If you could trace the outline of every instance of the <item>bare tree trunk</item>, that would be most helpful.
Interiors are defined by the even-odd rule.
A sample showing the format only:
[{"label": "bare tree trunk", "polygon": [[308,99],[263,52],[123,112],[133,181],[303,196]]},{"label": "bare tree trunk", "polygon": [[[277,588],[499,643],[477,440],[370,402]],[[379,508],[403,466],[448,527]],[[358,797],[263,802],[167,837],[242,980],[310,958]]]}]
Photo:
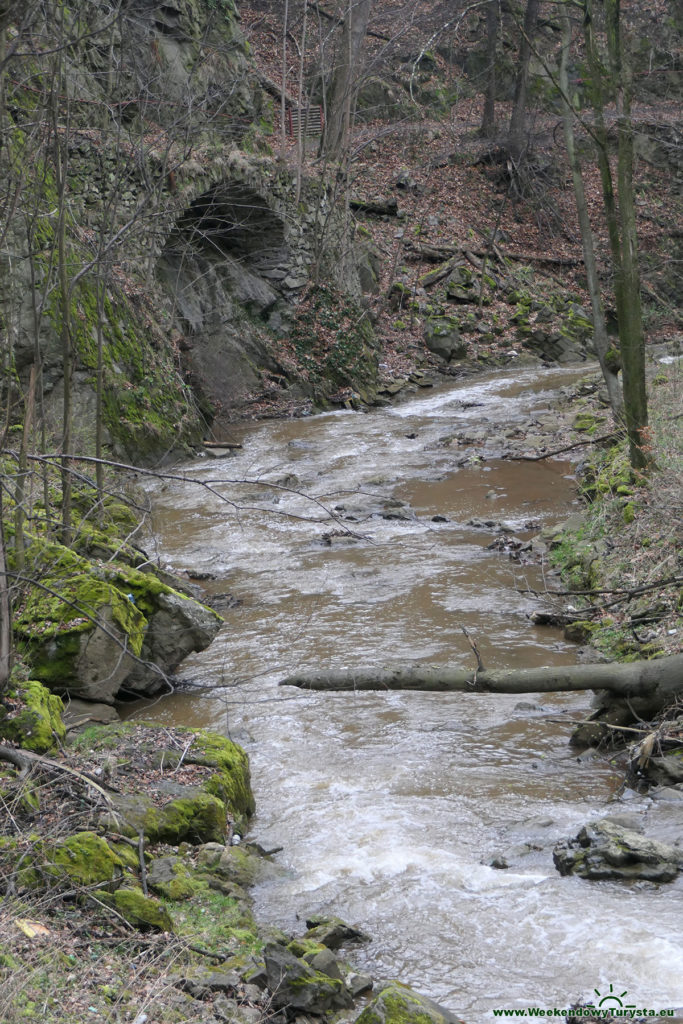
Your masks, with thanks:
[{"label": "bare tree trunk", "polygon": [[535,35],[540,5],[540,0],[527,0],[518,60],[518,67],[509,132],[509,150],[514,160],[519,160],[526,147],[526,115],[529,68],[531,53],[531,41]]},{"label": "bare tree trunk", "polygon": [[97,495],[97,520],[102,523],[104,516],[104,476],[103,451],[104,413],[104,325],[106,285],[100,266],[96,282],[97,304],[97,354],[96,377],[95,453],[98,461],[95,466]]},{"label": "bare tree trunk", "polygon": [[623,41],[620,21],[619,0],[605,0],[608,44],[613,77],[616,87],[618,146],[618,170],[619,214],[621,233],[621,287],[622,307],[619,311],[619,331],[622,361],[624,399],[631,465],[637,469],[645,469],[650,461],[646,452],[648,416],[645,377],[645,363],[641,300],[641,292],[633,181],[633,135],[631,115],[631,94],[632,90],[630,61]]},{"label": "bare tree trunk", "polygon": [[347,7],[342,27],[341,39],[334,66],[327,102],[327,118],[323,143],[323,150],[328,158],[337,159],[341,156],[348,142],[354,112],[361,53],[367,30],[371,7],[371,0],[348,0]]},{"label": "bare tree trunk", "polygon": [[449,667],[421,666],[394,669],[334,671],[294,675],[282,680],[280,684],[321,691],[416,690],[426,692],[483,692],[520,694],[524,693],[605,690],[616,696],[629,697],[642,696],[669,699],[683,691],[683,653],[666,658],[628,663],[591,664],[512,670],[476,671]]},{"label": "bare tree trunk", "polygon": [[0,696],[5,692],[9,684],[12,665],[12,629],[11,606],[4,532],[4,522],[2,504],[2,486],[0,486]]},{"label": "bare tree trunk", "polygon": [[495,105],[496,83],[496,59],[499,13],[499,0],[488,0],[486,11],[486,24],[487,40],[486,57],[487,61],[486,70],[486,83],[484,109],[481,128],[481,135],[485,138],[492,138],[495,133]]},{"label": "bare tree trunk", "polygon": [[[57,235],[57,277],[60,294],[60,310],[63,384],[62,451],[62,503],[61,542],[68,547],[71,542],[72,508],[72,482],[68,458],[72,453],[72,372],[71,299],[68,275],[68,259],[66,238],[68,157],[67,152],[67,139],[62,137],[62,131],[68,135],[68,116],[66,125],[60,126],[59,109],[60,96],[66,94],[63,70],[63,52],[57,54],[57,64],[52,83],[51,107],[53,155],[58,208]],[[64,26],[62,20],[60,38],[65,39]]]},{"label": "bare tree trunk", "polygon": [[622,386],[631,465],[639,470],[647,467],[646,435],[648,423],[638,251],[632,176],[633,158],[630,71],[622,40],[618,0],[609,0],[605,5],[610,72],[617,99],[618,131],[618,204],[616,200],[608,153],[604,114],[604,101],[602,81],[604,70],[594,38],[592,0],[584,0],[584,30],[587,56],[591,74],[591,90],[595,119],[595,138],[615,281],[614,288],[617,311],[622,367]]},{"label": "bare tree trunk", "polygon": [[297,133],[297,162],[296,205],[300,202],[303,173],[304,151],[306,133],[308,129],[308,116],[306,116],[305,123],[303,118],[304,74],[304,67],[306,51],[307,37],[308,0],[304,0],[303,21],[301,35],[301,49],[297,95],[297,102],[299,110]]},{"label": "bare tree trunk", "polygon": [[26,483],[28,475],[28,464],[27,455],[30,436],[33,424],[35,405],[36,371],[36,365],[32,364],[25,404],[23,427],[18,462],[18,469],[15,490],[15,513],[14,517],[15,531],[14,545],[16,565],[19,570],[23,569],[25,564],[25,547],[24,524],[27,516],[26,505]]},{"label": "bare tree trunk", "polygon": [[623,402],[617,367],[609,358],[610,342],[607,332],[594,250],[592,229],[589,218],[580,164],[576,154],[574,139],[572,97],[569,86],[568,69],[571,41],[571,24],[566,9],[562,15],[563,37],[559,77],[560,87],[563,98],[563,119],[565,142],[572,175],[575,198],[582,241],[584,263],[591,304],[595,346],[605,382],[612,411],[617,419],[623,418]]},{"label": "bare tree trunk", "polygon": [[286,104],[287,82],[287,39],[289,7],[289,0],[285,0],[282,40],[282,79],[280,103],[281,111],[281,156],[284,158],[286,151]]}]

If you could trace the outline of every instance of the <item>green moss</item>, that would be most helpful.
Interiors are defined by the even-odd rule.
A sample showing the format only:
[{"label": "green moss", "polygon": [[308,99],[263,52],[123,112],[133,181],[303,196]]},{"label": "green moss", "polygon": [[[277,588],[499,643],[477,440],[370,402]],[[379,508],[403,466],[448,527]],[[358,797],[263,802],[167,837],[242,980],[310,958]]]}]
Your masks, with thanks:
[{"label": "green moss", "polygon": [[[32,645],[54,639],[57,648],[54,652],[55,659],[59,653],[59,645],[65,634],[75,635],[92,629],[92,620],[102,608],[110,608],[113,620],[122,630],[133,653],[140,654],[147,620],[142,612],[123,589],[128,582],[127,576],[130,572],[135,580],[144,575],[128,567],[93,563],[60,544],[44,540],[34,539],[27,550],[26,557],[32,573],[40,582],[31,588],[17,610],[15,621],[15,630],[19,638],[27,640]],[[151,586],[163,588],[159,580]]]},{"label": "green moss", "polygon": [[446,337],[459,330],[459,322],[456,317],[446,316],[434,316],[428,318],[427,324],[432,335],[436,337]]},{"label": "green moss", "polygon": [[328,989],[328,993],[333,996],[341,995],[344,990],[344,984],[342,980],[338,979],[314,970],[309,965],[310,975],[287,978],[287,987],[293,991],[312,985],[323,991]]},{"label": "green moss", "polygon": [[590,413],[580,413],[575,418],[573,424],[573,429],[579,432],[589,432],[594,433],[596,429],[603,421]]},{"label": "green moss", "polygon": [[447,1018],[435,1004],[398,982],[393,980],[375,996],[357,1019],[356,1024],[446,1024]]},{"label": "green moss", "polygon": [[152,929],[164,932],[175,932],[174,922],[165,906],[154,898],[145,896],[141,889],[133,888],[123,888],[110,895],[104,894],[104,901],[111,905],[132,925],[142,930]]},{"label": "green moss", "polygon": [[137,873],[140,869],[139,853],[127,843],[122,842],[118,842],[108,839],[107,842],[114,855],[119,858],[124,868],[128,872]]},{"label": "green moss", "polygon": [[[174,904],[172,909],[177,933],[190,940],[200,940],[204,948],[224,952],[226,947],[233,948],[238,945],[242,954],[261,951],[262,946],[257,927],[250,910],[244,902],[217,890],[206,888],[197,892],[192,899],[181,903]],[[229,969],[231,963],[226,963],[225,968]]]},{"label": "green moss", "polygon": [[[109,433],[126,451],[134,453],[139,463],[156,453],[199,439],[201,430],[191,392],[178,372],[176,356],[165,337],[147,314],[143,303],[136,303],[110,285],[100,314],[94,278],[86,276],[80,279],[71,296],[71,322],[73,343],[79,362],[94,374],[97,364],[97,338],[100,327],[103,339],[103,417]],[[56,335],[61,333],[62,305],[60,290],[57,286],[50,294],[45,312]],[[75,274],[82,264],[78,239],[70,238],[70,270]],[[87,435],[84,439],[86,447],[92,449],[94,438]]]},{"label": "green moss", "polygon": [[194,879],[183,862],[179,859],[172,867],[173,877],[166,881],[150,881],[150,886],[162,896],[171,901],[179,901],[191,898],[203,884]]},{"label": "green moss", "polygon": [[21,710],[0,721],[0,736],[9,739],[27,749],[40,753],[44,753],[53,749],[65,739],[66,731],[62,718],[63,705],[60,698],[52,694],[38,681],[32,680],[19,686],[12,693],[13,700],[21,702]]},{"label": "green moss", "polygon": [[634,502],[629,502],[624,505],[622,512],[622,516],[624,523],[628,525],[634,521],[636,515],[635,506]]},{"label": "green moss", "polygon": [[629,463],[627,449],[625,444],[618,444],[606,449],[599,449],[594,452],[581,480],[581,492],[588,500],[592,501],[613,494],[620,493],[619,488],[629,488],[629,494],[633,484],[633,473]]},{"label": "green moss", "polygon": [[567,532],[560,535],[560,539],[553,544],[549,559],[553,565],[561,570],[563,578],[571,589],[578,590],[590,589],[596,581],[597,568],[596,563],[597,557],[592,540],[585,537],[580,529],[577,533]]},{"label": "green moss", "polygon": [[12,973],[18,971],[20,967],[19,961],[11,954],[4,951],[0,951],[0,972],[6,977],[8,973]]},{"label": "green moss", "polygon": [[116,749],[120,744],[123,737],[130,734],[132,727],[128,722],[87,726],[75,736],[70,742],[74,749],[93,753],[97,751]]},{"label": "green moss", "polygon": [[287,949],[295,956],[299,958],[304,958],[307,956],[314,956],[321,952],[325,952],[327,948],[322,944],[310,939],[302,938],[296,938],[287,944]]},{"label": "green moss", "polygon": [[227,824],[226,807],[222,800],[207,793],[198,791],[194,796],[175,799],[159,810],[155,829],[149,827],[152,835],[156,832],[156,836],[160,841],[176,845],[183,841],[195,843],[220,842],[225,839]]},{"label": "green moss", "polygon": [[218,772],[207,781],[204,785],[208,792],[220,798],[234,817],[241,820],[252,815],[255,809],[254,797],[251,787],[248,756],[243,749],[226,738],[207,730],[200,730],[195,735],[195,741],[189,754],[190,763],[202,764],[217,768]]},{"label": "green moss", "polygon": [[596,627],[592,621],[588,620],[578,620],[565,625],[564,634],[565,638],[575,643],[584,644],[590,641],[592,634]]},{"label": "green moss", "polygon": [[604,360],[607,367],[611,372],[616,373],[621,369],[621,356],[619,350],[613,346],[610,347],[605,354]]},{"label": "green moss", "polygon": [[42,853],[44,860],[41,867],[46,876],[81,887],[117,886],[121,879],[124,865],[122,860],[109,846],[103,838],[92,832],[79,832],[57,843],[44,846]]}]

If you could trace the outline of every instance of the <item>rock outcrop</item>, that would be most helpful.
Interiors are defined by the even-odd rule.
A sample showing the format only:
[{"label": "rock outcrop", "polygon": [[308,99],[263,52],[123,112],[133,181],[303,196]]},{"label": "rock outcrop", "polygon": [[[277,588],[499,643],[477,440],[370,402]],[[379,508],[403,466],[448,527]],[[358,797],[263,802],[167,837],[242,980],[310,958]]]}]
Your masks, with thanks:
[{"label": "rock outcrop", "polygon": [[32,667],[32,676],[54,692],[97,702],[111,703],[121,691],[149,695],[168,687],[167,676],[190,652],[204,649],[216,635],[223,620],[215,612],[164,583],[156,575],[119,562],[91,561],[55,542],[33,542],[27,553],[30,564],[41,584],[29,590],[15,618],[15,632]]},{"label": "rock outcrop", "polygon": [[555,848],[553,855],[555,866],[562,875],[574,874],[583,878],[596,880],[613,879],[630,881],[639,880],[660,883],[673,881],[683,866],[683,851],[667,844],[651,839],[632,829],[606,818],[583,827],[574,839],[560,843]]}]

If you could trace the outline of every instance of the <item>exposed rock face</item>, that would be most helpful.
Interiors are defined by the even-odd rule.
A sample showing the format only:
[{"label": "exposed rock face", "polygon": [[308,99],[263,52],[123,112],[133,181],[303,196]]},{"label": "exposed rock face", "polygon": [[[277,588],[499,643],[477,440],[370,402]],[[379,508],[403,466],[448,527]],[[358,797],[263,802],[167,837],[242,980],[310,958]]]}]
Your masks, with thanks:
[{"label": "exposed rock face", "polygon": [[[306,378],[302,368],[278,362],[275,342],[287,331],[312,267],[354,302],[373,287],[372,263],[341,241],[347,229],[325,190],[304,182],[299,190],[282,164],[266,154],[269,110],[252,69],[233,3],[198,4],[191,0],[172,0],[160,7],[136,0],[121,9],[116,25],[99,6],[90,4],[80,23],[83,38],[66,49],[65,70],[73,102],[63,139],[68,167],[68,262],[82,269],[70,291],[74,360],[74,409],[81,452],[93,447],[96,408],[93,393],[98,341],[102,341],[105,441],[115,455],[138,463],[153,462],[199,441],[208,420],[240,411],[270,372],[280,381]],[[13,351],[19,376],[25,383],[39,347],[49,429],[59,436],[62,416],[62,314],[55,261],[58,200],[45,175],[37,175],[29,217],[40,226],[40,238],[28,239],[22,203],[7,224],[7,249],[18,256],[0,277],[0,303],[12,312]],[[13,111],[19,154],[24,141],[30,167],[50,164],[53,156],[31,137],[37,93],[49,87],[31,56],[25,68],[18,59],[7,99]],[[28,168],[8,161],[7,148],[0,155],[0,173],[23,200]],[[37,12],[18,48],[34,54],[32,32],[49,41],[55,28]],[[48,294],[36,326],[32,294]],[[32,80],[28,97],[19,82]],[[107,258],[92,257],[99,245]]]},{"label": "exposed rock face", "polygon": [[583,878],[599,880],[605,879],[640,880],[655,882],[668,882],[674,879],[683,865],[683,851],[667,844],[645,837],[640,833],[608,819],[603,820],[583,826],[575,839],[563,842],[556,846],[553,855],[555,865],[562,875],[575,874]]}]

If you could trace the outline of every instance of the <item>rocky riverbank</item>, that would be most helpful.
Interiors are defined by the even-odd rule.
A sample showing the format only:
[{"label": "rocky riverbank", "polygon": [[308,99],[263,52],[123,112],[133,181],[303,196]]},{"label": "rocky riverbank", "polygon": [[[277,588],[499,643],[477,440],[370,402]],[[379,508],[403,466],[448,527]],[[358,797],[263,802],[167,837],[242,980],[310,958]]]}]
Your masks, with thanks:
[{"label": "rocky riverbank", "polygon": [[50,1023],[67,1020],[189,1022],[254,1024],[260,1020],[301,1021],[343,1016],[361,1022],[427,1019],[435,1024],[456,1024],[455,1016],[397,982],[382,986],[372,997],[373,979],[352,970],[345,951],[368,936],[336,919],[311,918],[302,937],[259,926],[253,915],[249,886],[278,870],[266,851],[241,839],[254,808],[247,757],[238,746],[214,733],[117,722],[94,724],[92,719],[107,715],[103,705],[92,705],[87,720],[80,702],[62,717],[60,700],[42,691],[42,713],[37,710],[38,683],[33,683],[33,728],[26,728],[25,742],[45,748],[50,733],[56,749],[41,757],[26,749],[4,748],[0,782],[0,790],[7,817],[0,843],[0,874],[3,890],[0,960],[2,1020],[9,1022],[40,1018]]}]

